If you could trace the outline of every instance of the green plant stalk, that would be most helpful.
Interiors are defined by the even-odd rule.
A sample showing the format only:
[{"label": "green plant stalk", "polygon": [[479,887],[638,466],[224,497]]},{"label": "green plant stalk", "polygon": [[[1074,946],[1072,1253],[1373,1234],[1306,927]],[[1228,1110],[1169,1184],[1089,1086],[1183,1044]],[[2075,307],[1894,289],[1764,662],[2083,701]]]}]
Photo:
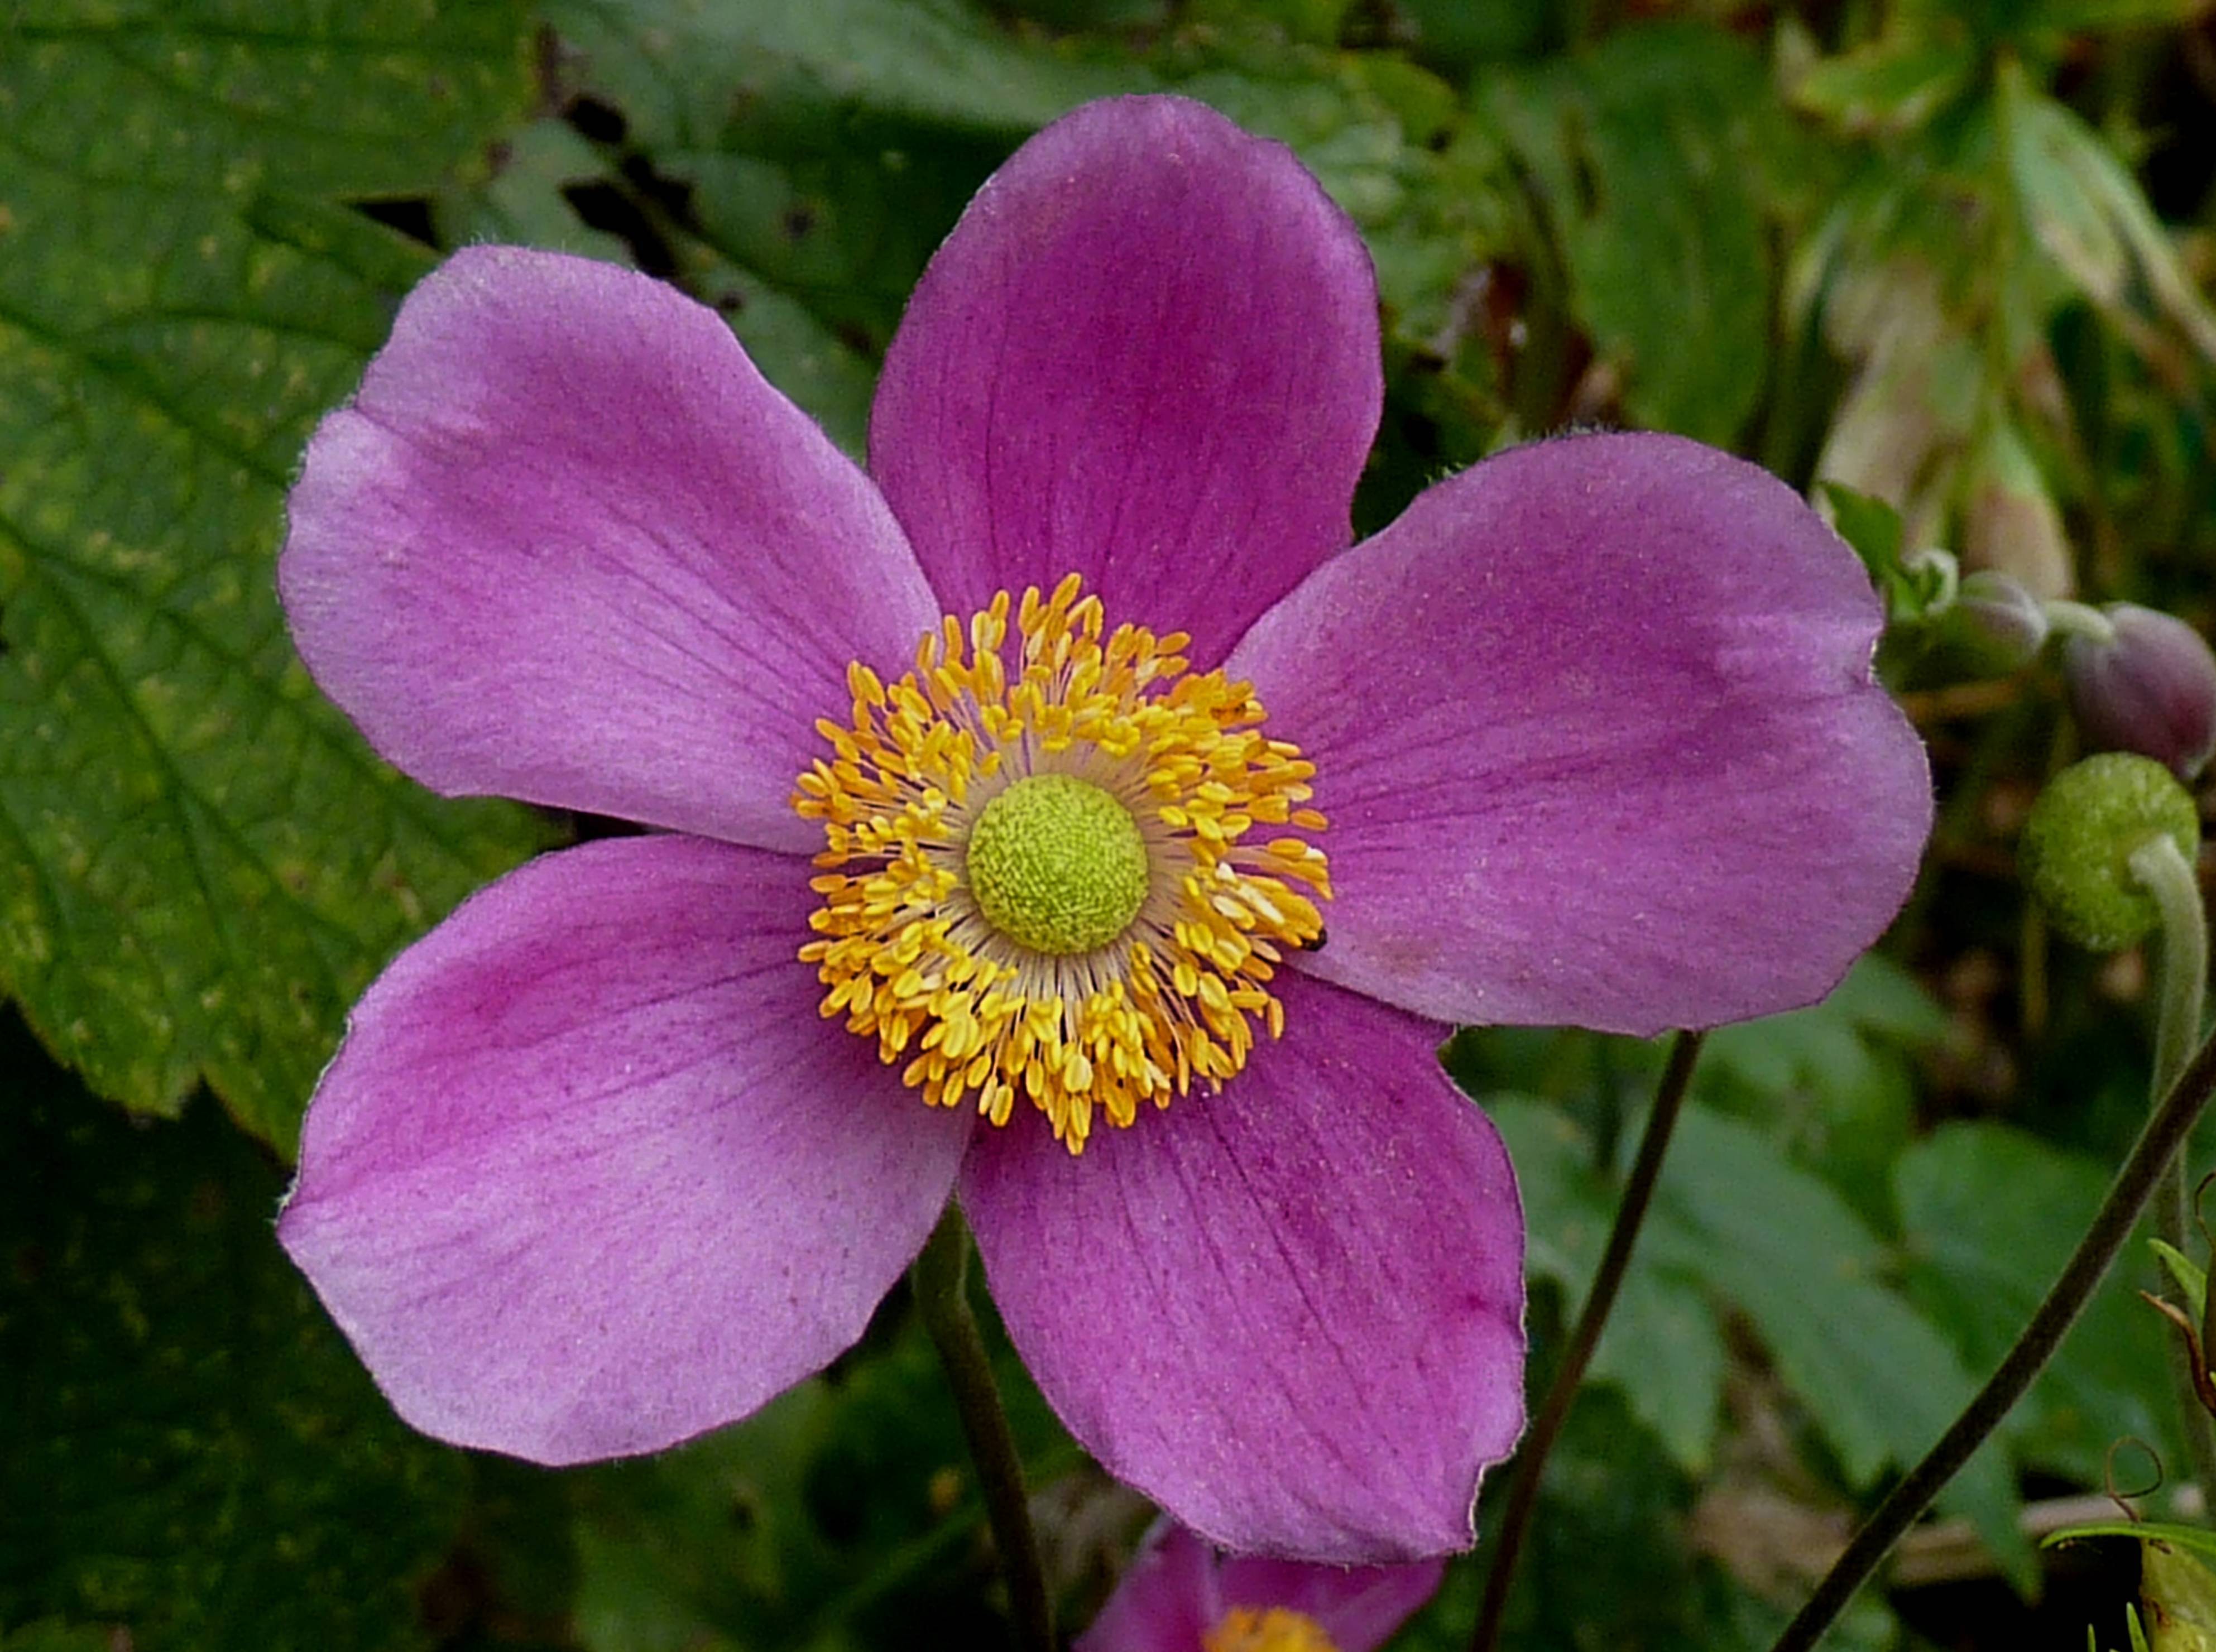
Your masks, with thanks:
[{"label": "green plant stalk", "polygon": [[2152,1113],[2079,1244],[1993,1375],[1936,1444],[1880,1503],[1772,1648],[1772,1652],[1809,1652],[1896,1543],[2008,1414],[2053,1354],[2130,1236],[2160,1178],[2216,1093],[2216,1038],[2202,1042]]},{"label": "green plant stalk", "polygon": [[2086,605],[2071,600],[2056,599],[2041,604],[2052,635],[2058,637],[2079,636],[2102,645],[2113,644],[2115,639],[2115,626],[2107,615]]},{"label": "green plant stalk", "polygon": [[[2158,1021],[2151,1087],[2155,1098],[2163,1096],[2175,1081],[2200,1037],[2204,1014],[2207,967],[2207,928],[2197,877],[2173,838],[2167,832],[2158,834],[2128,857],[2133,877],[2153,897],[2162,916]],[[2182,1337],[2167,1338],[2172,1381],[2188,1458],[2205,1498],[2216,1498],[2216,1423],[2200,1403],[2193,1352]],[[2182,1148],[2168,1167],[2154,1205],[2158,1237],[2182,1254],[2185,1252],[2191,1220],[2190,1172]]]},{"label": "green plant stalk", "polygon": [[951,1202],[913,1268],[912,1280],[922,1319],[945,1366],[980,1483],[989,1523],[1009,1591],[1015,1643],[1021,1652],[1056,1652],[1051,1600],[1029,1510],[1021,1462],[993,1373],[988,1353],[968,1296],[969,1231],[957,1209]]},{"label": "green plant stalk", "polygon": [[1604,1253],[1576,1323],[1532,1427],[1523,1443],[1499,1531],[1472,1643],[1473,1652],[1493,1652],[1498,1643],[1513,1575],[1536,1506],[1545,1464],[1565,1422],[1621,1287],[1696,1065],[1703,1034],[1681,1030],[1675,1037]]}]

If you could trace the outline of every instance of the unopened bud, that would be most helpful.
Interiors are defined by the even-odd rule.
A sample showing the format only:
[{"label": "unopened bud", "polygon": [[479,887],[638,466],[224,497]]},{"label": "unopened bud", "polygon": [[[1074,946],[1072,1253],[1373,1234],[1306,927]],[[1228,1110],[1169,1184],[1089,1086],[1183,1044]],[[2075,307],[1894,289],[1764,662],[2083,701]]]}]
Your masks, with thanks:
[{"label": "unopened bud", "polygon": [[2020,866],[2026,882],[2056,930],[2091,951],[2117,951],[2151,933],[2161,921],[2160,906],[2130,869],[2132,854],[2164,832],[2173,839],[2189,866],[2198,856],[2201,826],[2193,800],[2163,764],[2132,752],[2109,752],[2084,759],[2055,777],[2038,798],[2026,822],[2019,850]]},{"label": "unopened bud", "polygon": [[2128,604],[2113,604],[2102,611],[2114,629],[2111,641],[2081,634],[2070,636],[2063,650],[2063,665],[2071,706],[2084,740],[2096,749],[2133,752],[2161,762],[2183,781],[2195,777],[2216,751],[2216,656],[2196,630],[2171,615]]},{"label": "unopened bud", "polygon": [[2010,574],[1995,570],[1979,570],[1962,577],[1956,601],[1942,616],[1940,642],[1962,678],[2006,676],[2032,662],[2046,642],[2050,627],[2044,605],[2022,582]]}]

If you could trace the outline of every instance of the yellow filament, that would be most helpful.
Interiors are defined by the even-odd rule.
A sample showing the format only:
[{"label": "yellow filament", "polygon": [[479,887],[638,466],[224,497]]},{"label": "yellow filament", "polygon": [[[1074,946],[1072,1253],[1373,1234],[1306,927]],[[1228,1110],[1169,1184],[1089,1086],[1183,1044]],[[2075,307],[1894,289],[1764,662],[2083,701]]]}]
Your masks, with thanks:
[{"label": "yellow filament", "polygon": [[[1313,900],[1330,896],[1326,856],[1303,837],[1326,826],[1309,801],[1314,768],[1293,745],[1260,734],[1265,714],[1247,684],[1187,670],[1184,636],[1123,624],[1107,633],[1100,604],[1070,574],[1048,596],[1029,588],[1018,605],[1012,648],[1007,593],[963,624],[951,615],[919,642],[914,670],[889,685],[863,664],[850,665],[851,722],[816,723],[832,751],[798,777],[794,808],[825,828],[812,939],[799,952],[827,988],[821,1012],[877,1041],[881,1056],[932,1104],[953,1108],[970,1097],[995,1126],[1007,1122],[1019,1096],[1042,1111],[1070,1152],[1081,1152],[1097,1107],[1118,1127],[1131,1125],[1142,1101],[1162,1107],[1199,1081],[1213,1090],[1242,1069],[1259,1027],[1278,1036],[1284,1011],[1268,987],[1286,949],[1314,943],[1323,928]],[[1055,953],[1025,946],[988,919],[966,880],[969,835],[990,802],[1019,781],[1041,774],[1065,775],[1098,788],[1129,810],[1148,857],[1146,893],[1123,932],[1088,951]]]},{"label": "yellow filament", "polygon": [[1234,1606],[1203,1638],[1203,1652],[1338,1652],[1338,1649],[1319,1623],[1303,1614],[1284,1608],[1258,1609]]}]

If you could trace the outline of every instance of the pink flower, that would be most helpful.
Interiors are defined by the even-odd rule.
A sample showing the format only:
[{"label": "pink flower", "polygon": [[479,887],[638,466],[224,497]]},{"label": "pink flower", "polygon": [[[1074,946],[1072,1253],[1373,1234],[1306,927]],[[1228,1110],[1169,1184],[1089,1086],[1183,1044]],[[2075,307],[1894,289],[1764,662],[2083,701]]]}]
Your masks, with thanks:
[{"label": "pink flower", "polygon": [[1521,1428],[1522,1224],[1499,1138],[1434,1059],[1447,1023],[1568,1023],[1638,1034],[1796,1006],[1825,993],[1904,898],[1930,818],[1921,748],[1868,672],[1879,611],[1853,558],[1785,488],[1747,464],[1667,435],[1586,436],[1520,448],[1432,488],[1388,531],[1349,550],[1349,504],[1381,408],[1376,291],[1359,236],[1290,155],[1181,99],[1089,105],[1034,138],[982,190],[920,284],[883,372],[865,476],[760,378],[715,314],[636,273],[537,251],[459,253],[411,295],[353,402],[321,426],[294,493],[281,587],[309,670],[388,758],[427,785],[624,817],[655,829],[544,857],[469,900],[369,989],[312,1103],[280,1235],[403,1416],[440,1438],[557,1464],[654,1450],[747,1414],[846,1348],[957,1194],[1008,1330],[1065,1423],[1105,1465],[1211,1539],[1240,1550],[1337,1561],[1403,1560],[1468,1545],[1476,1482]]},{"label": "pink flower", "polygon": [[1438,1588],[1444,1564],[1437,1559],[1405,1566],[1349,1568],[1215,1554],[1191,1532],[1164,1522],[1154,1528],[1089,1630],[1076,1641],[1072,1652],[1375,1652]]}]

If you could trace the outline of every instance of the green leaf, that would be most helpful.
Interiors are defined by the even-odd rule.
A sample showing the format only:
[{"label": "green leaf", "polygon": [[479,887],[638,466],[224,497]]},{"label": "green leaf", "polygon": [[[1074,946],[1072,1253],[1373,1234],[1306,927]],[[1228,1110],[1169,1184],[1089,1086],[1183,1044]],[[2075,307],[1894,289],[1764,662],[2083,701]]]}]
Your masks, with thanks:
[{"label": "green leaf", "polygon": [[[1895,1171],[1911,1294],[1949,1336],[1970,1368],[1983,1373],[1997,1366],[2061,1268],[2103,1196],[2108,1177],[2099,1164],[2001,1125],[1955,1122],[1943,1127],[1903,1156]],[[2163,1322],[2136,1299],[2129,1268],[2114,1270],[2015,1415],[2009,1443],[2021,1461],[2099,1485],[2113,1442],[2129,1436],[2146,1440],[2174,1463]]]},{"label": "green leaf", "polygon": [[246,1125],[284,1149],[348,1005],[386,958],[463,894],[545,839],[531,816],[505,805],[440,803],[387,771],[308,683],[287,643],[271,582],[285,488],[316,417],[348,394],[422,256],[329,197],[389,194],[435,184],[521,101],[522,13],[512,4],[332,9],[305,0],[266,8],[242,31],[222,4],[96,5],[23,6],[0,65],[0,978],[47,1043],[104,1093],[138,1109],[173,1113],[202,1076]]},{"label": "green leaf", "polygon": [[2201,1527],[2166,1522],[2117,1520],[2074,1524],[2049,1533],[2041,1540],[2042,1548],[2100,1536],[2126,1537],[2136,1541],[2158,1540],[2216,1558],[2216,1534]]},{"label": "green leaf", "polygon": [[98,1626],[70,1625],[57,1618],[43,1618],[0,1635],[0,1652],[115,1652],[114,1637],[108,1629]]},{"label": "green leaf", "polygon": [[2187,1298],[2186,1308],[2189,1317],[2199,1323],[2206,1312],[2207,1280],[2205,1270],[2179,1251],[2159,1239],[2151,1239],[2148,1245]]},{"label": "green leaf", "polygon": [[2216,1652],[2216,1573],[2165,1540],[2143,1540],[2141,1594],[2151,1630],[2150,1643],[2154,1652]]},{"label": "green leaf", "polygon": [[591,58],[594,83],[610,90],[645,145],[694,148],[714,144],[730,122],[744,123],[754,101],[797,101],[1015,140],[1090,98],[1154,88],[1153,77],[1130,63],[1086,61],[1018,38],[980,12],[948,0],[809,0],[806,4],[717,3],[712,0],[554,0],[546,11],[553,27]]},{"label": "green leaf", "polygon": [[1511,174],[1498,146],[1454,131],[1457,114],[1451,92],[1442,82],[1390,58],[1357,53],[1271,50],[1252,43],[1177,81],[1175,90],[1206,102],[1249,131],[1287,143],[1358,226],[1371,250],[1390,334],[1410,348],[1432,352],[1468,326],[1466,287],[1471,272],[1510,247],[1515,213]]},{"label": "green leaf", "polygon": [[[875,382],[875,365],[795,298],[717,253],[703,240],[680,234],[671,227],[675,282],[723,315],[766,378],[819,422],[858,464],[865,458],[868,413]],[[551,248],[631,267],[631,249],[617,236],[587,227],[565,192],[582,187],[620,189],[619,173],[609,157],[565,121],[547,118],[533,122],[497,145],[490,177],[448,191],[439,205],[443,240],[452,245],[486,241]]]},{"label": "green leaf", "polygon": [[[1696,1508],[1699,1489],[1674,1470],[1616,1391],[1602,1386],[1581,1391],[1550,1459],[1504,1623],[1503,1645],[1530,1649],[1637,1649],[1639,1652],[1764,1652],[1784,1625],[1785,1614],[1752,1594],[1689,1537],[1689,1527],[1709,1524],[1714,1510]],[[1395,1652],[1465,1652],[1484,1575],[1482,1564],[1450,1566],[1438,1595],[1389,1643]],[[1899,1645],[1899,1628],[1873,1591],[1845,1614],[1824,1643],[1831,1652],[1891,1652]],[[1491,1545],[1490,1532],[1480,1535],[1480,1557]]]},{"label": "green leaf", "polygon": [[522,105],[528,34],[521,9],[504,0],[467,5],[421,0],[338,9],[311,0],[258,0],[243,28],[240,8],[214,0],[17,0],[10,13],[10,51],[0,65],[0,114],[8,143],[22,157],[94,181],[215,193],[235,200],[273,181],[301,194],[359,198],[409,194],[436,181]]},{"label": "green leaf", "polygon": [[[1681,1265],[1744,1308],[1790,1388],[1807,1405],[1852,1483],[1867,1487],[1888,1465],[1905,1467],[1922,1457],[1970,1398],[1975,1384],[1948,1338],[1885,1282],[1889,1259],[1874,1237],[1827,1185],[1791,1164],[1754,1128],[1695,1105],[1684,1114],[1662,1179],[1651,1234],[1657,1262]],[[2032,1574],[2029,1550],[2017,1526],[2018,1498],[2003,1453],[1989,1442],[1940,1495],[1940,1506],[1970,1518],[2010,1575],[2027,1587]]]},{"label": "green leaf", "polygon": [[2184,268],[2169,236],[2132,175],[2096,133],[2067,107],[2042,95],[2021,90],[2009,100],[2007,164],[2033,233],[2042,249],[2094,304],[2125,320],[2128,336],[2132,300],[2142,287],[2163,315],[2208,359],[2216,361],[2216,315]]},{"label": "green leaf", "polygon": [[1783,141],[1762,64],[1751,49],[1714,28],[1688,25],[1625,28],[1586,57],[1483,77],[1477,105],[1489,114],[1528,168],[1564,249],[1577,311],[1603,351],[1624,364],[1626,405],[1640,422],[1729,445],[1749,418],[1760,393],[1769,351],[1770,256],[1752,186]]},{"label": "green leaf", "polygon": [[1861,557],[1873,580],[1882,591],[1900,578],[1900,565],[1904,545],[1904,526],[1898,510],[1886,501],[1835,482],[1825,482],[1820,489],[1831,509],[1833,528]]},{"label": "green leaf", "polygon": [[1891,1226],[1890,1167],[1913,1133],[1916,1087],[1915,1053],[1936,1043],[1946,1030],[1946,1017],[1912,976],[1885,958],[1873,954],[1858,960],[1835,992],[1818,1005],[1714,1030],[1706,1043],[1695,1084],[1701,1096],[1762,1121],[1790,1145],[1795,1158],[1816,1170],[1874,1227]]},{"label": "green leaf", "polygon": [[[1099,41],[1069,40],[1052,48],[951,0],[917,7],[838,0],[818,18],[808,8],[701,7],[685,0],[556,0],[550,14],[567,47],[566,78],[619,117],[625,173],[646,169],[666,187],[643,206],[673,248],[681,285],[721,308],[770,377],[857,453],[871,377],[924,264],[982,181],[1022,136],[1093,95],[1173,88],[1293,147],[1366,235],[1394,339],[1413,351],[1451,353],[1469,324],[1463,288],[1470,271],[1506,243],[1508,177],[1496,150],[1456,138],[1454,92],[1438,78],[1392,57],[1300,46],[1255,20],[1171,36],[1142,64]],[[1484,390],[1447,371],[1425,380],[1433,402],[1463,423]],[[1457,434],[1457,447],[1474,458],[1480,445]]]},{"label": "green leaf", "polygon": [[[1614,1386],[1686,1472],[1701,1473],[1709,1467],[1720,1416],[1726,1355],[1722,1335],[1699,1281],[1681,1270],[1659,1267],[1636,1252],[1590,1369],[1589,1382]],[[1565,1312],[1579,1313],[1614,1218],[1617,1197],[1592,1169],[1591,1147],[1583,1133],[1557,1108],[1542,1101],[1516,1096],[1487,1097],[1487,1110],[1509,1145],[1524,1201],[1527,1231],[1527,1269],[1533,1278],[1553,1279],[1563,1287]]]},{"label": "green leaf", "polygon": [[1979,63],[1977,45],[1966,36],[1930,40],[1905,31],[1815,64],[1791,89],[1794,103],[1832,120],[1851,132],[1905,132],[1921,125],[1968,84]]},{"label": "green leaf", "polygon": [[249,1648],[265,1652],[372,1652],[422,1646],[415,1591],[447,1551],[467,1475],[463,1457],[413,1434],[398,1422],[270,1236],[283,1178],[264,1153],[203,1103],[181,1121],[139,1126],[85,1101],[36,1051],[13,1017],[0,1018],[0,1161],[16,1168],[0,1209],[0,1624],[50,1616],[117,1626],[141,1652]]},{"label": "green leaf", "polygon": [[1905,555],[1905,525],[1898,510],[1887,501],[1828,480],[1819,484],[1836,531],[1858,555],[1886,605],[1888,628],[1907,626],[1936,617],[1949,607],[1959,586],[1952,559],[1947,553],[1928,550]]},{"label": "green leaf", "polygon": [[[581,1574],[575,1616],[588,1652],[723,1652],[723,1649],[870,1652],[889,1646],[986,1645],[1006,1642],[1008,1629],[985,1605],[990,1563],[975,1542],[983,1515],[963,1434],[939,1361],[904,1293],[896,1293],[857,1351],[740,1423],[668,1454],[589,1470],[574,1477]],[[1079,1457],[1002,1338],[994,1337],[996,1374],[1035,1489],[1072,1468]]]},{"label": "green leaf", "polygon": [[[853,384],[869,378],[926,261],[982,181],[1025,132],[1098,92],[1140,89],[1154,83],[1139,70],[1094,71],[1024,45],[985,18],[953,5],[834,0],[829,7],[703,6],[688,0],[553,0],[547,15],[562,34],[576,89],[621,117],[620,152],[683,193],[681,212],[648,206],[678,243],[679,279],[705,302],[742,292],[742,305],[719,304],[748,347],[766,349],[765,370],[854,451]],[[779,350],[804,359],[795,382],[776,378]],[[852,34],[825,33],[826,19]]]},{"label": "green leaf", "polygon": [[485,242],[564,250],[622,266],[631,263],[628,246],[618,236],[588,227],[563,192],[578,187],[612,185],[612,170],[606,157],[568,122],[549,117],[536,120],[498,142],[487,175],[459,181],[444,192],[436,204],[440,243],[452,247]]}]

